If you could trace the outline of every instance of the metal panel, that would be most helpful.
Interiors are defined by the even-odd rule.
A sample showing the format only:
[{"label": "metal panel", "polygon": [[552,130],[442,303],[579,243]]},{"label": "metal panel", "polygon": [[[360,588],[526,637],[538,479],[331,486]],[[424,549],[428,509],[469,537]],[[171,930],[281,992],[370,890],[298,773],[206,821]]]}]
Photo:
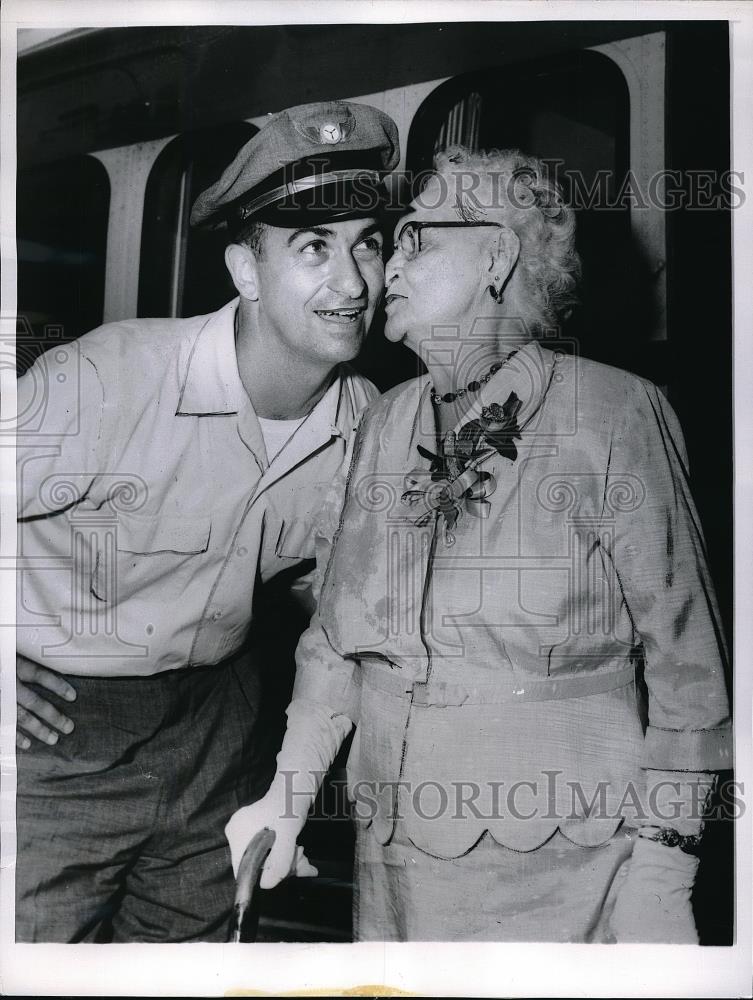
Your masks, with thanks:
[{"label": "metal panel", "polygon": [[163,139],[92,153],[104,165],[110,179],[111,193],[108,229],[107,258],[103,323],[135,317],[137,313],[141,236],[145,191],[150,172],[159,153],[175,137],[171,136]]},{"label": "metal panel", "polygon": [[657,179],[665,168],[665,61],[666,33],[661,31],[592,47],[609,58],[618,66],[625,78],[630,96],[630,170],[640,197],[630,210],[633,235],[646,256],[653,281],[654,311],[655,320],[650,339],[657,341],[667,339],[666,231],[664,210],[657,204],[652,204],[650,194]]}]

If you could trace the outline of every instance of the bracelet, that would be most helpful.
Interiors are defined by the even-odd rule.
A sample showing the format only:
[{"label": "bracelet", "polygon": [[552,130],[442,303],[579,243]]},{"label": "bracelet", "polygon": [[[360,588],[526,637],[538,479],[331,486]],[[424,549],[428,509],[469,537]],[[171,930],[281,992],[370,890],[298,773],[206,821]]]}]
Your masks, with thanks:
[{"label": "bracelet", "polygon": [[702,835],[681,835],[676,829],[669,827],[645,826],[638,829],[638,836],[661,844],[668,847],[679,847],[682,852],[692,855],[698,855],[701,842]]}]

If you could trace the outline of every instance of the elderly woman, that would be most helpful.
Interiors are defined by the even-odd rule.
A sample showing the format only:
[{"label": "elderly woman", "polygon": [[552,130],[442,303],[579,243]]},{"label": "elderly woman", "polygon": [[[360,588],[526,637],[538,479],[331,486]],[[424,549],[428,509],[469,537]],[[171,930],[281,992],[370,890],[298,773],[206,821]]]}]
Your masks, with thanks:
[{"label": "elderly woman", "polygon": [[690,903],[705,802],[715,771],[729,766],[729,727],[721,633],[696,513],[688,489],[684,442],[674,414],[656,387],[629,374],[542,346],[573,304],[579,264],[574,248],[574,217],[538,161],[514,151],[474,154],[460,148],[440,157],[435,173],[398,225],[394,254],[387,266],[387,337],[419,353],[429,373],[390,391],[367,410],[356,438],[339,519],[334,519],[317,612],[299,646],[296,684],[276,777],[265,799],[236,813],[226,829],[236,863],[252,832],[268,825],[278,834],[261,882],[270,887],[294,867],[295,843],[322,776],[352,725],[357,727],[347,770],[357,825],[355,935],[360,940],[697,941]]}]

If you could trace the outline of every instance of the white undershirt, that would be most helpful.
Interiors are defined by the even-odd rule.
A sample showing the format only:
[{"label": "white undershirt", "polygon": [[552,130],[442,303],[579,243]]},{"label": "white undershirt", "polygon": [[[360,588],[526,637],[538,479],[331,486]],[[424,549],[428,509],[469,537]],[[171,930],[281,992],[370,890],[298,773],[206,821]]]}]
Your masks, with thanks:
[{"label": "white undershirt", "polygon": [[260,426],[263,436],[268,459],[270,464],[283,448],[306,418],[305,416],[299,419],[285,420],[270,419],[258,417]]}]

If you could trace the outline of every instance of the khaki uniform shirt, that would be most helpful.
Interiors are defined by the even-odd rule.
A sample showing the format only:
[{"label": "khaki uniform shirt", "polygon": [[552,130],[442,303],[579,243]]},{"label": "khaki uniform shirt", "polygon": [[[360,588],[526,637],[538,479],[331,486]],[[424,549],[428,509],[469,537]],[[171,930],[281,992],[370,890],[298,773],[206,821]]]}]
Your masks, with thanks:
[{"label": "khaki uniform shirt", "polygon": [[150,674],[176,668],[217,663],[241,647],[251,622],[255,584],[304,563],[315,555],[312,527],[323,492],[339,471],[358,412],[377,392],[369,382],[343,366],[324,396],[272,462],[268,461],[258,420],[239,376],[233,339],[237,299],[212,315],[176,320],[137,320],[105,325],[71,344],[47,352],[19,381],[18,488],[19,517],[18,604],[18,652],[61,672],[99,676]]}]

